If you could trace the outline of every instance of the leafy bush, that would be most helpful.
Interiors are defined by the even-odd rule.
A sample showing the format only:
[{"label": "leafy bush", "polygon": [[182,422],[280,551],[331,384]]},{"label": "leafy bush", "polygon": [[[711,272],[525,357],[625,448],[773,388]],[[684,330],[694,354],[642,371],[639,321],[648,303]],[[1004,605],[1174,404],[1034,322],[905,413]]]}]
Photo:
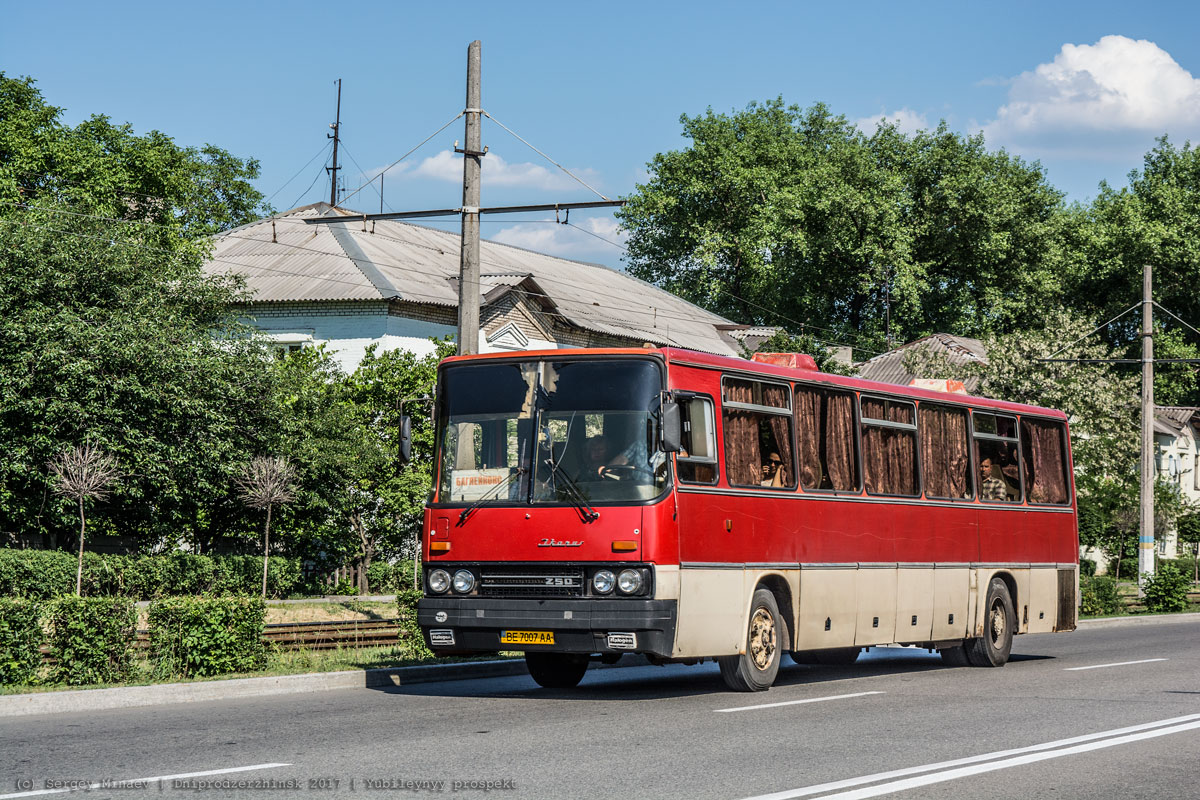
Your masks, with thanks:
[{"label": "leafy bush", "polygon": [[[259,595],[262,583],[262,557],[241,555],[210,557],[179,552],[157,555],[119,555],[85,552],[83,568],[83,595],[88,596],[124,596],[148,600],[171,596],[212,595]],[[60,551],[23,550],[0,548],[0,596],[46,599],[75,592],[76,555]],[[268,595],[278,597],[324,593],[314,580],[305,579],[299,559],[271,556],[268,567]]]},{"label": "leafy bush", "polygon": [[412,561],[401,561],[395,564],[391,564],[385,561],[373,561],[368,570],[368,576],[370,589],[373,594],[391,594],[412,589]]},{"label": "leafy bush", "polygon": [[1166,564],[1171,564],[1190,582],[1195,570],[1195,563],[1192,557],[1185,556],[1173,560],[1169,559],[1159,559],[1157,563],[1159,567]]},{"label": "leafy bush", "polygon": [[408,651],[413,658],[432,658],[433,654],[426,644],[417,620],[417,603],[423,595],[421,591],[409,589],[397,592],[397,619],[399,627],[398,638],[400,648]]},{"label": "leafy bush", "polygon": [[1116,581],[1112,578],[1105,576],[1095,576],[1080,578],[1081,602],[1081,614],[1087,616],[1110,615],[1119,613],[1122,607]]},{"label": "leafy bush", "polygon": [[223,598],[171,598],[152,602],[149,611],[150,641],[150,656],[155,676],[160,678],[209,676],[233,672],[247,672],[262,668],[267,657],[262,638],[265,616],[265,605],[261,598],[227,597]]},{"label": "leafy bush", "polygon": [[1138,558],[1136,556],[1123,558],[1120,563],[1120,575],[1117,574],[1117,563],[1115,559],[1110,561],[1108,567],[1108,575],[1114,578],[1134,579],[1138,579]]},{"label": "leafy bush", "polygon": [[123,682],[134,674],[133,656],[136,619],[133,601],[127,598],[101,598],[66,596],[54,602],[49,609],[51,654],[57,661],[51,675],[52,682],[74,685]]},{"label": "leafy bush", "polygon": [[1183,611],[1187,605],[1187,593],[1190,586],[1190,576],[1184,575],[1171,561],[1164,561],[1157,569],[1154,575],[1147,579],[1143,588],[1147,611],[1159,613]]},{"label": "leafy bush", "polygon": [[27,684],[33,681],[41,661],[40,647],[43,637],[38,606],[31,601],[0,598],[0,684]]},{"label": "leafy bush", "polygon": [[1080,569],[1080,575],[1083,577],[1091,577],[1095,575],[1097,567],[1096,561],[1089,559],[1081,558],[1079,563]]}]

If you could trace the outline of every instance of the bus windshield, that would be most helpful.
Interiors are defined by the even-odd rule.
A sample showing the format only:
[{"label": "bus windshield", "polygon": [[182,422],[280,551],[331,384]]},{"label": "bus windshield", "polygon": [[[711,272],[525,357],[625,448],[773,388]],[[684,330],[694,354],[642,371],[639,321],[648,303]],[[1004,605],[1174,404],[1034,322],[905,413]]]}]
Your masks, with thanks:
[{"label": "bus windshield", "polygon": [[645,501],[659,496],[667,486],[667,459],[659,444],[658,422],[662,379],[659,365],[649,360],[584,360],[455,364],[443,369],[439,398],[438,458],[440,465],[439,502],[447,503],[501,502],[506,504]]}]

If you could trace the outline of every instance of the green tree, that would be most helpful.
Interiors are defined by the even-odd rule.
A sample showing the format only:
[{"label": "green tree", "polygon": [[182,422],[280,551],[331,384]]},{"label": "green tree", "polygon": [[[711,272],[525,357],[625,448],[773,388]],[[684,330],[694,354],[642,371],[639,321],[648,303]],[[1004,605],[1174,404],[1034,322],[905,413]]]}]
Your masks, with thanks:
[{"label": "green tree", "polygon": [[1064,249],[1070,216],[1039,168],[1000,152],[987,152],[982,137],[961,137],[944,126],[910,137],[883,123],[869,137],[821,104],[805,110],[776,100],[727,115],[708,112],[681,118],[687,148],[656,155],[648,166],[649,176],[617,214],[629,234],[629,272],[738,321],[766,324],[811,323],[833,328],[836,336],[882,345],[886,310],[890,307],[893,335],[905,340],[938,331],[977,336],[1009,332],[1037,321],[1046,305],[1060,302]]},{"label": "green tree", "polygon": [[124,480],[114,489],[103,525],[111,532],[114,518],[148,544],[181,539],[205,543],[219,532],[249,524],[232,488],[237,466],[265,447],[277,424],[268,401],[275,393],[266,347],[233,315],[233,305],[246,297],[234,279],[205,277],[200,267],[207,242],[193,238],[250,219],[262,196],[248,184],[258,167],[212,148],[180,148],[159,132],[141,136],[96,117],[72,129],[59,121],[61,111],[46,104],[31,80],[0,77],[0,361],[0,530],[42,534],[53,547],[70,528],[70,508],[53,501],[46,464],[67,445],[89,440],[113,456]]}]

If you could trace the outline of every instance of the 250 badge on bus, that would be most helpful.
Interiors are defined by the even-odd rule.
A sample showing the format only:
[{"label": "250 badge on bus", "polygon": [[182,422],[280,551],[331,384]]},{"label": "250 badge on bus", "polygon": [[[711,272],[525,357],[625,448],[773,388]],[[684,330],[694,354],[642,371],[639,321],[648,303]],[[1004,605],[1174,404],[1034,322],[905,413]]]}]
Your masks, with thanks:
[{"label": "250 badge on bus", "polygon": [[551,645],[555,644],[554,633],[550,631],[502,631],[500,635],[500,644],[520,644]]}]

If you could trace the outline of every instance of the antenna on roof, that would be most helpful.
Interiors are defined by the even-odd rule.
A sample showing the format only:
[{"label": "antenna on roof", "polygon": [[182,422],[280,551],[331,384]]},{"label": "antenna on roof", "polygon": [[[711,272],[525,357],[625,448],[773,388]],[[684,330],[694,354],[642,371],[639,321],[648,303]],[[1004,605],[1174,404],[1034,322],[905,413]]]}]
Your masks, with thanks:
[{"label": "antenna on roof", "polygon": [[331,207],[337,207],[337,173],[340,168],[338,164],[338,149],[340,133],[340,100],[342,79],[338,78],[337,83],[338,88],[337,95],[337,102],[335,123],[328,126],[333,130],[333,134],[327,134],[327,138],[333,139],[332,167],[326,167],[326,171],[331,173],[331,186],[330,203]]}]

